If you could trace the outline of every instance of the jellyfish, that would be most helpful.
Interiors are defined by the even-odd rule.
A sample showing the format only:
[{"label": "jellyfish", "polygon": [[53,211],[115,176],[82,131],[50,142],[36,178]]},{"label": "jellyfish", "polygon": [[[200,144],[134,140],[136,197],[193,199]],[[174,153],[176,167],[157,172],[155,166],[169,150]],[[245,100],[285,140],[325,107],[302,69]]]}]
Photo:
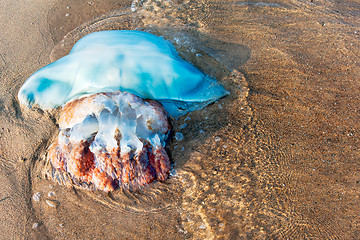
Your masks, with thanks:
[{"label": "jellyfish", "polygon": [[35,72],[20,89],[18,96],[20,103],[29,107],[36,105],[45,110],[61,108],[60,116],[58,120],[59,132],[48,149],[47,159],[52,165],[54,171],[68,174],[73,181],[93,186],[97,189],[109,192],[121,187],[135,190],[154,181],[164,181],[168,178],[171,167],[171,163],[165,148],[170,131],[169,116],[176,118],[190,111],[198,110],[228,94],[227,90],[218,82],[189,63],[180,58],[173,45],[165,39],[146,32],[126,30],[93,32],[79,40],[73,47],[69,54]]}]

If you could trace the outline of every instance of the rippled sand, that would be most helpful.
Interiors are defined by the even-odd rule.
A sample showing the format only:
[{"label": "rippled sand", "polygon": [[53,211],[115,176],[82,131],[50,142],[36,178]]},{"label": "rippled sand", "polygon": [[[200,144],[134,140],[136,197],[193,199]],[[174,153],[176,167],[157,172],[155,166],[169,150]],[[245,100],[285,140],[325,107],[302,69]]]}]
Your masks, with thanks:
[{"label": "rippled sand", "polygon": [[[7,1],[0,2],[0,86],[3,91],[0,96],[0,179],[1,183],[0,204],[0,239],[7,239],[210,239],[356,239],[360,234],[358,215],[360,211],[359,122],[360,61],[360,1],[283,0],[273,1],[157,1],[104,1]],[[174,132],[182,133],[185,139],[173,139],[168,150],[174,163],[173,176],[165,183],[155,183],[139,192],[117,191],[111,194],[89,191],[63,186],[45,179],[49,167],[44,157],[50,140],[56,129],[56,116],[38,110],[28,111],[19,106],[16,96],[21,85],[34,71],[67,53],[77,39],[95,30],[136,28],[161,35],[173,42],[180,55],[223,83],[232,94],[218,102],[202,110],[172,121]]]}]

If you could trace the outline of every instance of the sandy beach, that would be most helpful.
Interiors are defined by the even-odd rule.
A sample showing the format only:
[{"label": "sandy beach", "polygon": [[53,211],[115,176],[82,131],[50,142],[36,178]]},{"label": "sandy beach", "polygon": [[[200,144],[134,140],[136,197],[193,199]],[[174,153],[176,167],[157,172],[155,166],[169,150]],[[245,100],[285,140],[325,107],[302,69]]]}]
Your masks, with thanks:
[{"label": "sandy beach", "polygon": [[[82,0],[46,1],[4,0],[0,2],[0,131],[0,239],[357,239],[360,234],[360,161],[359,143],[360,83],[360,2],[356,0],[341,1],[305,0],[231,1],[148,1]],[[175,131],[183,134],[184,140],[172,139],[167,150],[173,161],[172,175],[166,183],[155,183],[137,192],[118,190],[109,194],[60,184],[47,178],[48,164],[45,160],[49,142],[57,130],[56,115],[36,109],[27,109],[19,104],[17,93],[28,77],[38,69],[65,55],[79,38],[91,32],[109,29],[136,29],[151,32],[172,42],[182,57],[219,81],[230,91],[230,95],[203,109],[171,121]]]}]

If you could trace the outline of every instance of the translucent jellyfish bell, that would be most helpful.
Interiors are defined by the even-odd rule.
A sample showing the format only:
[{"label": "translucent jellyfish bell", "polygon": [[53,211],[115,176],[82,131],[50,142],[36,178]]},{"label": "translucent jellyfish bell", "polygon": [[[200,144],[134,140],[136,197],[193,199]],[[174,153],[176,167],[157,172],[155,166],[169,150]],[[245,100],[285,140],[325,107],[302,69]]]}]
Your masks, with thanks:
[{"label": "translucent jellyfish bell", "polygon": [[162,103],[165,109],[171,116],[176,117],[193,110],[197,110],[214,101],[228,94],[224,87],[189,63],[180,58],[172,44],[163,38],[145,32],[126,30],[112,30],[92,33],[79,40],[68,55],[40,69],[31,76],[20,89],[18,96],[20,102],[30,107],[35,104],[44,109],[55,108],[64,104],[69,101],[85,95],[102,92],[127,91],[144,98],[153,99]]}]

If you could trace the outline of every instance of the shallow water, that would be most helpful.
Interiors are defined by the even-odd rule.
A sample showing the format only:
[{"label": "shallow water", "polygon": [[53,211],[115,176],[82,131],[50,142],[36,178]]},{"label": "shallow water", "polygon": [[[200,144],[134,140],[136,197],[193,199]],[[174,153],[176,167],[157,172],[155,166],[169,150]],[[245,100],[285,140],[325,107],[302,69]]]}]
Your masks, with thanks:
[{"label": "shallow water", "polygon": [[[81,6],[87,1],[57,3],[43,11],[48,11],[45,43],[61,41],[55,46],[48,44],[30,65],[0,63],[2,88],[7,90],[1,97],[1,178],[4,185],[4,195],[0,195],[1,215],[6,230],[16,222],[20,222],[19,237],[61,239],[142,239],[146,238],[183,239],[356,239],[359,234],[359,203],[360,174],[358,141],[359,100],[360,12],[359,1],[190,1],[141,1],[91,20],[95,16],[117,8],[115,1],[109,1],[91,10],[89,16]],[[52,116],[44,112],[20,109],[15,98],[18,89],[31,72],[48,63],[48,55],[53,60],[63,56],[80,37],[95,30],[136,28],[161,35],[173,42],[181,56],[217,79],[231,92],[229,96],[206,108],[172,121],[174,132],[182,133],[183,139],[173,139],[168,149],[174,163],[173,176],[165,183],[155,183],[139,192],[117,191],[108,195],[61,185],[45,179],[47,164],[44,158],[49,140],[56,127]],[[84,16],[70,21],[66,18],[75,15]],[[10,53],[1,47],[0,52],[9,57]],[[16,213],[7,218],[6,211]],[[36,45],[33,52],[42,48]],[[22,70],[21,77],[15,74]]]}]

